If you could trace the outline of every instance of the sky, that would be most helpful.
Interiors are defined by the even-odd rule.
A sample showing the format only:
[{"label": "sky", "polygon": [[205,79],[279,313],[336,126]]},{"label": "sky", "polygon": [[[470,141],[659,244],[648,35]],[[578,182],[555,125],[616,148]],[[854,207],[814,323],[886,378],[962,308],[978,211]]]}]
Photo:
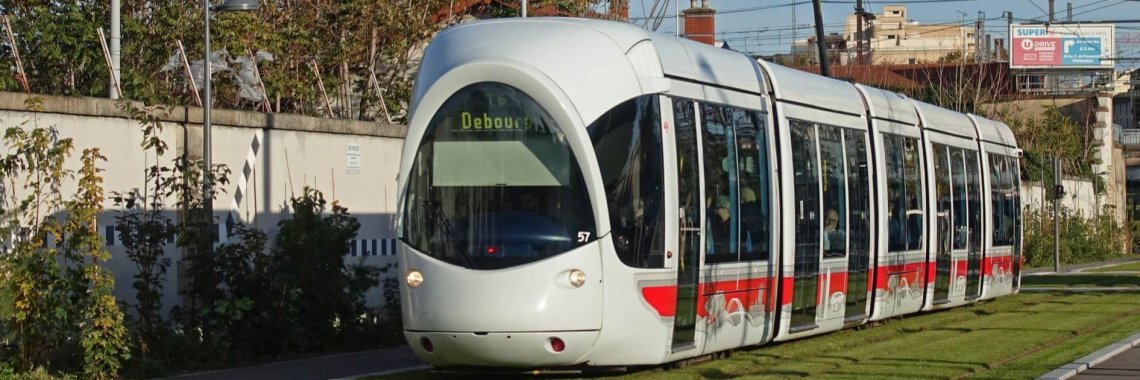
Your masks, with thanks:
[{"label": "sky", "polygon": [[[719,40],[726,40],[733,49],[748,53],[769,55],[789,52],[792,39],[803,39],[815,32],[812,0],[708,0],[710,8],[717,9],[716,26]],[[890,1],[864,0],[864,9],[872,13],[881,14],[883,5],[906,5],[910,20],[925,24],[952,24],[964,22],[971,26],[979,17],[979,11],[984,12],[986,32],[992,34],[994,38],[1006,38],[1008,24],[1002,12],[1009,11],[1013,13],[1014,23],[1047,20],[1048,0],[904,0]],[[1140,19],[1140,0],[1055,0],[1055,16],[1058,21],[1066,18],[1066,3],[1072,3],[1074,21],[1093,21],[1115,19]],[[673,34],[676,30],[674,18],[676,4],[683,10],[689,7],[689,0],[630,0],[630,16],[632,22],[650,28],[645,17],[656,3],[667,7],[665,18],[658,27],[657,32]],[[855,0],[823,0],[822,8],[825,33],[842,32],[847,15],[853,12]],[[1117,24],[1117,57],[1140,57],[1140,21],[1139,23]],[[1140,61],[1134,61],[1126,66],[1140,66]]]}]

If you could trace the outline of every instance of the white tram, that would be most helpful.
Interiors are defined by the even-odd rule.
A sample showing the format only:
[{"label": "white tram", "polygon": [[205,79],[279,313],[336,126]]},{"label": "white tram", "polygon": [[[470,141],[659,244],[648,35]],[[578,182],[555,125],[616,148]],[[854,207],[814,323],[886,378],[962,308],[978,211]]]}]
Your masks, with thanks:
[{"label": "white tram", "polygon": [[745,55],[639,29],[624,23],[559,18],[494,20],[455,26],[439,34],[426,50],[414,90],[411,117],[400,169],[400,267],[407,283],[401,287],[405,335],[417,356],[430,364],[444,368],[614,366],[664,363],[741,347],[810,336],[900,315],[955,306],[1017,292],[1020,266],[1019,151],[1008,126],[974,115],[960,114],[889,92],[752,60]]}]

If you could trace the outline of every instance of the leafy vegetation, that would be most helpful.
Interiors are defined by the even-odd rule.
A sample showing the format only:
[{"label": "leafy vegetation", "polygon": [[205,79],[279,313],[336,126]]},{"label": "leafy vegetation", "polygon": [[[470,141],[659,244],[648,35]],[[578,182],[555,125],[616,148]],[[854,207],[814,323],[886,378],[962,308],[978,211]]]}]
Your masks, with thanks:
[{"label": "leafy vegetation", "polygon": [[[0,341],[0,377],[45,378],[77,376],[83,378],[154,377],[181,370],[233,365],[301,354],[363,348],[397,341],[399,326],[365,306],[364,293],[379,284],[380,268],[343,262],[361,224],[343,206],[326,200],[321,192],[308,188],[290,203],[290,218],[282,221],[272,246],[266,233],[250,225],[235,225],[229,242],[217,245],[213,231],[215,218],[205,211],[202,190],[209,183],[215,197],[230,172],[223,166],[208,168],[184,156],[162,159],[168,147],[160,138],[163,107],[123,105],[123,109],[138,120],[143,133],[142,147],[161,159],[143,171],[144,188],[115,193],[105,201],[99,165],[106,160],[97,149],[83,150],[78,170],[67,168],[74,141],[60,137],[54,129],[37,125],[37,113],[31,111],[28,121],[6,130],[3,140],[9,151],[0,157],[0,179],[5,190],[0,201],[0,236],[8,236],[0,261]],[[127,319],[113,293],[114,281],[104,265],[109,257],[95,223],[107,200],[122,208],[114,212],[116,231],[136,272],[131,285],[137,297],[128,304],[135,312]],[[181,252],[182,264],[190,281],[180,306],[162,304],[173,252]],[[74,195],[64,199],[64,188],[76,188]],[[28,106],[36,112],[40,103],[33,99]]]},{"label": "leafy vegetation", "polygon": [[[259,70],[275,112],[321,115],[326,107],[313,72],[318,71],[334,106],[335,117],[370,120],[383,115],[382,107],[399,116],[409,97],[413,52],[445,24],[434,15],[449,4],[446,0],[410,1],[363,0],[321,1],[263,1],[259,12],[217,13],[212,20],[212,49],[225,52],[231,70],[241,67],[236,59],[257,51],[271,52],[273,60],[259,62]],[[105,25],[109,11],[108,1],[85,0],[61,2],[0,0],[0,8],[9,16],[31,90],[38,93],[83,96],[106,96],[109,81],[96,30]],[[202,2],[176,0],[122,0],[122,57],[122,85],[124,98],[160,104],[193,105],[192,91],[180,65],[171,70],[163,70],[177,50],[176,40],[184,44],[189,60],[203,59]],[[216,73],[216,108],[257,109],[261,104],[240,98],[232,71]],[[0,90],[20,91],[13,64],[0,66]],[[386,103],[381,102],[376,88],[384,89]],[[378,83],[371,82],[374,71]]]},{"label": "leafy vegetation", "polygon": [[[0,158],[0,178],[5,189],[23,188],[22,192],[6,191],[0,204],[0,236],[7,237],[0,260],[0,289],[12,306],[0,316],[0,332],[13,349],[0,351],[0,368],[11,373],[22,373],[37,377],[49,377],[55,374],[81,374],[86,378],[104,379],[117,377],[123,361],[130,357],[122,313],[112,294],[115,282],[102,265],[109,257],[96,230],[96,218],[102,210],[103,190],[98,163],[104,159],[97,149],[84,149],[78,174],[64,165],[73,151],[73,140],[59,137],[55,128],[39,126],[37,115],[41,102],[34,98],[27,101],[30,118],[20,125],[7,128],[3,140],[9,151]],[[64,182],[77,178],[78,189],[70,201],[65,201],[62,194]]]},{"label": "leafy vegetation", "polygon": [[[1122,257],[1126,254],[1124,249],[1128,233],[1123,226],[1117,223],[1108,208],[1089,218],[1085,218],[1075,211],[1062,207],[1059,213],[1060,240],[1060,254],[1061,264],[1069,264],[1099,261]],[[1053,265],[1054,255],[1054,238],[1052,213],[1032,207],[1023,212],[1024,222],[1024,238],[1023,242],[1026,265],[1030,267],[1043,267]]]}]

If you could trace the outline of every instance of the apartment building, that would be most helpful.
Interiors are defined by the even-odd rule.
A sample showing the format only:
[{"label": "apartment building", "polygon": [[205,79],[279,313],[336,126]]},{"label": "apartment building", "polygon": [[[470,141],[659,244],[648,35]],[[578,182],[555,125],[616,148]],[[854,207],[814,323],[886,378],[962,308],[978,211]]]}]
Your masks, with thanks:
[{"label": "apartment building", "polygon": [[[906,5],[884,5],[880,14],[875,14],[873,19],[865,19],[863,24],[864,48],[863,64],[910,64],[938,62],[941,58],[956,55],[970,57],[976,52],[976,30],[971,20],[963,17],[960,23],[922,25],[914,21],[909,21]],[[851,14],[847,18],[844,34],[847,49],[843,55],[843,62],[855,64],[858,53],[857,15]],[[968,21],[970,26],[965,26]]]}]

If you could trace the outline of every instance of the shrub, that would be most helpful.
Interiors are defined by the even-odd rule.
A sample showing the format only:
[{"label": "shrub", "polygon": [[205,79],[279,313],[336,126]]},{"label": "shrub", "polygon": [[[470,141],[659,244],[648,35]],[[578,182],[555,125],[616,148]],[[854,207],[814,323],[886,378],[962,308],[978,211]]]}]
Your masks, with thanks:
[{"label": "shrub", "polygon": [[[1060,242],[1059,249],[1061,264],[1071,264],[1098,261],[1121,257],[1125,255],[1125,243],[1128,238],[1128,230],[1116,222],[1110,209],[1106,208],[1089,218],[1085,218],[1072,210],[1062,207],[1059,212]],[[1051,210],[1042,213],[1040,209],[1031,208],[1024,213],[1024,253],[1028,267],[1043,267],[1052,266],[1054,262],[1054,244],[1053,221]]]}]

